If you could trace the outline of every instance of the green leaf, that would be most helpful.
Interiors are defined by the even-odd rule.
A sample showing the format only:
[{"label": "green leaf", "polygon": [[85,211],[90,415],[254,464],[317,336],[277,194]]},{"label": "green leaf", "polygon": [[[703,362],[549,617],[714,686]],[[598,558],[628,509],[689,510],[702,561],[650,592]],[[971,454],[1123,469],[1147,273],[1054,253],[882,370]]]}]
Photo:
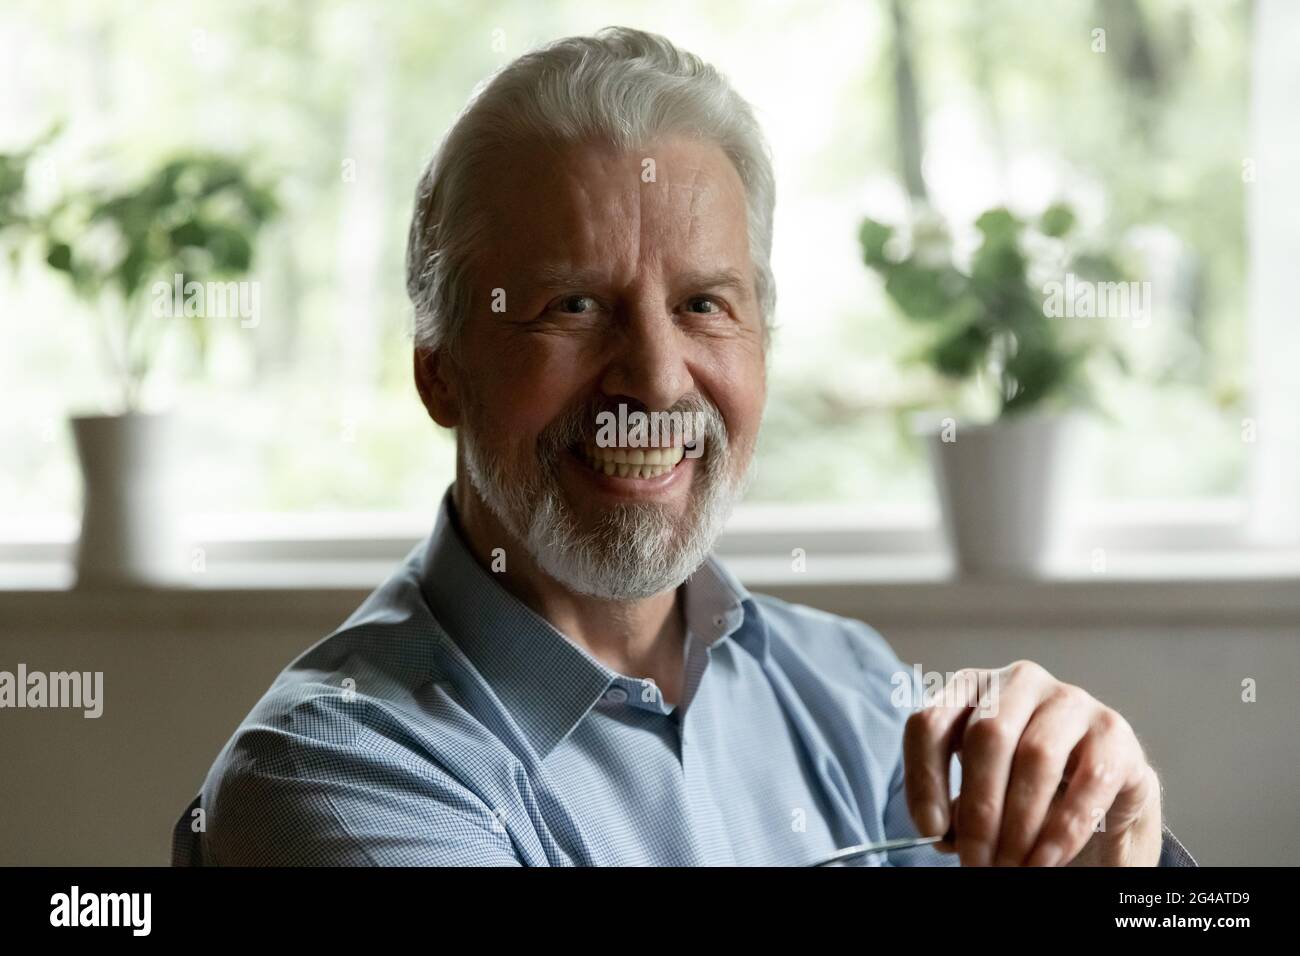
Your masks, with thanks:
[{"label": "green leaf", "polygon": [[920,320],[930,320],[942,318],[951,308],[963,291],[964,279],[954,268],[932,268],[918,265],[911,261],[904,261],[889,268],[885,286],[886,291],[908,317]]},{"label": "green leaf", "polygon": [[987,332],[977,324],[967,324],[956,328],[943,336],[929,348],[927,357],[931,365],[940,373],[951,378],[965,378],[972,374],[981,363],[989,343]]},{"label": "green leaf", "polygon": [[211,238],[208,245],[213,261],[213,267],[216,271],[226,273],[241,273],[247,271],[251,265],[253,253],[253,247],[246,234],[241,230],[227,226],[219,225],[211,228]]},{"label": "green leaf", "polygon": [[859,230],[859,240],[862,247],[864,260],[867,265],[877,268],[887,267],[888,263],[884,251],[884,247],[892,235],[893,228],[866,217]]},{"label": "green leaf", "polygon": [[177,225],[170,230],[169,238],[172,245],[177,248],[188,246],[202,248],[206,247],[210,239],[210,233],[203,223],[195,219],[189,219]]},{"label": "green leaf", "polygon": [[986,296],[1009,298],[1019,294],[1025,289],[1027,280],[1027,262],[1015,242],[1001,239],[985,241],[975,253],[972,263],[972,279]]},{"label": "green leaf", "polygon": [[1076,219],[1075,214],[1069,206],[1063,203],[1056,203],[1045,210],[1040,219],[1039,228],[1045,235],[1057,238],[1065,236],[1074,226]]},{"label": "green leaf", "polygon": [[986,211],[975,222],[976,228],[983,234],[986,243],[1014,242],[1020,228],[1021,224],[1007,209],[1000,207]]},{"label": "green leaf", "polygon": [[1022,343],[1014,354],[1007,361],[1004,374],[1015,381],[1017,388],[1014,394],[1004,399],[1004,410],[1019,410],[1037,404],[1056,392],[1062,391],[1067,384],[1074,369],[1076,357],[1046,345],[1026,346]]},{"label": "green leaf", "polygon": [[72,273],[72,251],[70,245],[64,242],[56,242],[50,246],[46,259],[47,263],[54,269],[67,273]]}]

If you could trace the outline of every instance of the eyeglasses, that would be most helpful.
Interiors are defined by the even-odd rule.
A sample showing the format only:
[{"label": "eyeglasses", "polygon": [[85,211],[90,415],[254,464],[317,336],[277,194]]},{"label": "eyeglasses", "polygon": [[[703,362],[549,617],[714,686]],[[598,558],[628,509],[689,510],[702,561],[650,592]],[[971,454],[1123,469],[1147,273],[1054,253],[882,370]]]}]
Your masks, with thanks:
[{"label": "eyeglasses", "polygon": [[862,857],[899,851],[937,844],[953,837],[951,829],[947,835],[937,836],[895,839],[847,847],[839,850],[830,856],[808,865],[815,867],[831,865]]}]

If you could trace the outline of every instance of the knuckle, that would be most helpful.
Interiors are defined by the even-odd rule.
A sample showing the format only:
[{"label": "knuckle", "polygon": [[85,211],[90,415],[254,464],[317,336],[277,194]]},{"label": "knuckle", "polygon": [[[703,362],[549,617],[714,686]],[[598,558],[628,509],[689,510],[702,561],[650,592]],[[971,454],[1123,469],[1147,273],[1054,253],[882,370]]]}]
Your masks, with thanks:
[{"label": "knuckle", "polygon": [[1074,841],[1085,837],[1092,832],[1093,822],[1091,815],[1084,810],[1075,808],[1063,813],[1061,823],[1062,832]]},{"label": "knuckle", "polygon": [[1079,686],[1071,684],[1060,684],[1052,696],[1065,706],[1071,709],[1079,708],[1087,704],[1092,700],[1091,695]]},{"label": "knuckle", "polygon": [[1032,660],[1022,659],[1015,661],[1006,668],[1009,676],[1016,679],[1038,679],[1049,675],[1045,668]]},{"label": "knuckle", "polygon": [[1082,763],[1078,771],[1084,785],[1090,788],[1098,788],[1108,786],[1114,782],[1117,772],[1112,762],[1104,758],[1096,758]]},{"label": "knuckle", "polygon": [[1007,723],[996,718],[985,717],[976,720],[968,726],[965,737],[966,741],[976,750],[994,750],[1012,747],[1015,743],[1012,728]]},{"label": "knuckle", "polygon": [[970,835],[979,836],[984,835],[991,831],[1000,818],[1001,808],[996,798],[985,794],[962,800],[960,807],[961,818],[958,829]]},{"label": "knuckle", "polygon": [[1046,775],[1051,769],[1054,762],[1055,753],[1054,749],[1050,743],[1038,737],[1026,737],[1022,738],[1017,748],[1015,756],[1015,764],[1017,768],[1036,778]]},{"label": "knuckle", "polygon": [[1042,784],[1041,778],[1031,773],[1024,773],[1016,772],[1008,789],[1008,817],[1012,816],[1011,809],[1024,807],[1032,803],[1040,791]]},{"label": "knuckle", "polygon": [[1109,736],[1114,735],[1124,735],[1129,728],[1128,723],[1123,716],[1113,709],[1108,707],[1103,707],[1097,716],[1096,723],[1101,732]]}]

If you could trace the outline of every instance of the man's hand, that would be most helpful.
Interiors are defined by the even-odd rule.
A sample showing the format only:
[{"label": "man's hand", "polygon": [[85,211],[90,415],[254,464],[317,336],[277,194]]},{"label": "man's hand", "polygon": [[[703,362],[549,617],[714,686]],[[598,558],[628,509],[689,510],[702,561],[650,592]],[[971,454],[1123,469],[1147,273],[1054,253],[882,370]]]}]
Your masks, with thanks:
[{"label": "man's hand", "polygon": [[[937,849],[958,853],[963,865],[1157,865],[1162,841],[1160,785],[1128,721],[1078,687],[1059,681],[1038,664],[1020,660],[1000,670],[969,669],[954,674],[939,705],[915,712],[907,721],[904,734],[905,783],[909,810],[922,835],[940,835],[955,830],[955,842],[938,843]],[[959,797],[949,805],[949,766],[954,751],[961,761],[962,777]],[[952,690],[965,687],[982,687],[977,699]]]}]

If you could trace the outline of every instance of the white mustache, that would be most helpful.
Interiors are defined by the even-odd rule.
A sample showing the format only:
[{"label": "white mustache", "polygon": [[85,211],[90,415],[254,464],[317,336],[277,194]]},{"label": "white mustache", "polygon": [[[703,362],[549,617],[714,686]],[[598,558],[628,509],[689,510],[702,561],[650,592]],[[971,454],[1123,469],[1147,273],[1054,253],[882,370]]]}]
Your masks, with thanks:
[{"label": "white mustache", "polygon": [[[664,411],[636,411],[628,414],[626,404],[620,405],[621,411],[587,405],[577,407],[546,428],[538,438],[539,457],[548,467],[557,467],[562,453],[573,446],[582,447],[588,444],[600,445],[596,438],[600,430],[599,419],[604,414],[620,416],[620,433],[625,433],[626,415],[639,413],[650,416],[672,416],[669,421],[682,422],[694,421],[698,424],[691,428],[670,430],[668,435],[685,438],[681,443],[686,450],[685,457],[696,459],[703,455],[706,442],[725,448],[728,436],[724,420],[715,405],[700,397],[691,397]],[[640,445],[620,441],[613,447],[669,447],[677,442]]]}]

